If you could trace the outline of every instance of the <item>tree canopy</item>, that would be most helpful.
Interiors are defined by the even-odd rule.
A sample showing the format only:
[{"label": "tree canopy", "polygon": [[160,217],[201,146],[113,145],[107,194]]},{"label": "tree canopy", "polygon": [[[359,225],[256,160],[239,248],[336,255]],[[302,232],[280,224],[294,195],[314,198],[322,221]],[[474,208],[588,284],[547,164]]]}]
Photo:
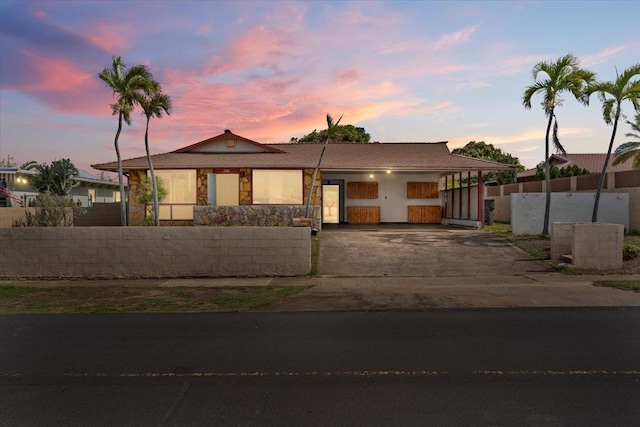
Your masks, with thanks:
[{"label": "tree canopy", "polygon": [[616,77],[615,81],[597,81],[589,85],[584,96],[584,100],[588,103],[589,96],[596,92],[602,104],[603,119],[607,125],[613,125],[612,131],[607,153],[596,191],[594,206],[592,216],[592,222],[597,222],[598,211],[601,192],[603,188],[608,165],[611,155],[617,131],[618,123],[622,114],[622,103],[628,101],[633,107],[636,113],[640,111],[640,62],[626,69]]},{"label": "tree canopy", "polygon": [[515,171],[493,172],[484,173],[483,178],[486,181],[495,181],[499,184],[515,183],[517,179],[517,173],[524,171],[525,167],[520,162],[518,158],[508,153],[504,153],[501,149],[495,147],[491,144],[487,144],[483,141],[471,141],[463,147],[452,150],[452,154],[464,155],[470,157],[502,163],[516,166]]},{"label": "tree canopy", "polygon": [[[589,171],[574,164],[574,165],[564,167],[560,168],[554,165],[550,165],[550,178],[552,179],[576,176],[590,175]],[[536,180],[542,180],[546,179],[544,162],[542,162],[536,166]]]},{"label": "tree canopy", "polygon": [[[338,125],[333,128],[330,140],[330,143],[369,143],[371,139],[370,133],[369,135],[363,127],[356,127],[350,124],[345,125]],[[319,132],[316,130],[299,138],[294,137],[289,141],[292,143],[318,143],[326,141],[329,134],[328,129],[324,129]]]},{"label": "tree canopy", "polygon": [[79,182],[76,180],[79,174],[78,170],[69,159],[54,160],[50,165],[45,164],[34,167],[37,171],[31,181],[31,186],[41,193],[62,196],[67,196],[75,186],[79,185]]},{"label": "tree canopy", "polygon": [[618,147],[615,152],[616,156],[616,160],[612,163],[615,165],[619,164],[633,157],[633,160],[632,168],[636,169],[640,169],[640,114],[635,115],[635,124],[627,120],[626,123],[631,126],[633,132],[626,133],[625,136],[634,139],[623,144]]}]

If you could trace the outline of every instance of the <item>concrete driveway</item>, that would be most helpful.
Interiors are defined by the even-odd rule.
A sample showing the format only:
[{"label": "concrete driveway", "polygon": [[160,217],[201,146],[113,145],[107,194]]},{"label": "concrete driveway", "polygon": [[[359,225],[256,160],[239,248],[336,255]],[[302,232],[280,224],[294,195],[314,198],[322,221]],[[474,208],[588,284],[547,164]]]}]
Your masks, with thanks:
[{"label": "concrete driveway", "polygon": [[534,259],[527,253],[507,242],[486,232],[435,225],[395,224],[391,225],[357,226],[348,225],[335,228],[325,228],[321,231],[319,264],[318,269],[321,276],[389,277],[410,276],[430,277],[465,276],[510,276],[535,274],[549,271],[548,266],[542,262]]}]

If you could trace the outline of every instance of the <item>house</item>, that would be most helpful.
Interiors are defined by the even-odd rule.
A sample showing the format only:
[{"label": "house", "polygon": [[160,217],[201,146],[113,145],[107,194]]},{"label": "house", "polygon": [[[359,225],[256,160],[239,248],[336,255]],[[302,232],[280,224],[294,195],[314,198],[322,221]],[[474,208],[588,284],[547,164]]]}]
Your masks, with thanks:
[{"label": "house", "polygon": [[[582,169],[586,169],[591,173],[601,174],[606,157],[606,153],[598,153],[596,154],[552,154],[549,159],[550,166],[555,166],[559,169],[575,165]],[[607,172],[619,172],[632,170],[633,158],[617,165],[612,165],[616,158],[616,154],[611,154],[610,160],[607,168]],[[529,182],[536,181],[537,168],[532,168],[517,174],[517,182]]]},{"label": "house", "polygon": [[[329,144],[324,154],[313,188],[312,198],[314,225],[337,223],[440,223],[446,220],[482,222],[482,191],[476,191],[482,184],[482,171],[511,170],[513,166],[451,154],[445,142],[431,143],[413,143]],[[233,215],[233,223],[251,225],[290,225],[291,216],[304,216],[304,207],[309,196],[313,173],[321,155],[324,144],[263,144],[226,131],[222,134],[170,152],[152,156],[154,168],[168,194],[161,202],[159,216],[164,225],[206,225],[227,222],[228,215]],[[145,208],[135,204],[140,178],[149,172],[146,156],[122,161],[123,169],[129,176],[129,225],[140,225],[144,222]],[[91,165],[98,170],[117,171],[117,162]]]},{"label": "house", "polygon": [[[7,194],[0,194],[0,207],[28,205],[29,201],[35,198],[39,193],[31,187],[30,182],[32,176],[37,172],[33,170],[24,170],[17,168],[0,167],[0,186],[4,185]],[[80,184],[72,189],[71,196],[75,201],[79,201],[84,206],[90,206],[94,203],[109,203],[118,202],[120,198],[119,188],[117,182],[106,181],[92,175],[84,170],[80,170],[77,180]]]}]

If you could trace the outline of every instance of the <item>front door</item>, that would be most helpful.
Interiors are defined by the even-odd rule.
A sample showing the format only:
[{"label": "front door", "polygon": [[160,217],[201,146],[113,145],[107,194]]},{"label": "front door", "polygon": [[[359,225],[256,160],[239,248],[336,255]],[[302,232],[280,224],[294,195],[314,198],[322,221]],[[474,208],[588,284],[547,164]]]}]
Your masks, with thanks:
[{"label": "front door", "polygon": [[322,222],[330,224],[335,223],[335,224],[344,222],[344,215],[343,211],[344,203],[344,191],[343,193],[344,184],[344,180],[323,180],[322,191]]}]

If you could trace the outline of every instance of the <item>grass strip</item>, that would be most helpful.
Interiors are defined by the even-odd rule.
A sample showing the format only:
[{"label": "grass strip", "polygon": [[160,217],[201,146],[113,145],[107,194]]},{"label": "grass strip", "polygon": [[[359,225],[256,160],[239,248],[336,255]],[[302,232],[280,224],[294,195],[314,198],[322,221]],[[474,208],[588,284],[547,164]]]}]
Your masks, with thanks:
[{"label": "grass strip", "polygon": [[491,225],[485,225],[482,229],[496,236],[503,238],[531,255],[535,258],[541,260],[546,260],[550,259],[550,238],[546,237],[544,238],[538,235],[525,234],[513,235],[510,224],[500,223],[495,223]]},{"label": "grass strip", "polygon": [[640,280],[599,280],[594,282],[594,286],[603,287],[611,287],[619,289],[632,291],[636,292],[640,292]]},{"label": "grass strip", "polygon": [[170,288],[148,287],[29,287],[10,285],[0,286],[0,314],[78,313],[164,313],[187,312],[227,312],[231,311],[242,312],[259,309],[301,292],[311,286],[217,287],[190,287]]}]

